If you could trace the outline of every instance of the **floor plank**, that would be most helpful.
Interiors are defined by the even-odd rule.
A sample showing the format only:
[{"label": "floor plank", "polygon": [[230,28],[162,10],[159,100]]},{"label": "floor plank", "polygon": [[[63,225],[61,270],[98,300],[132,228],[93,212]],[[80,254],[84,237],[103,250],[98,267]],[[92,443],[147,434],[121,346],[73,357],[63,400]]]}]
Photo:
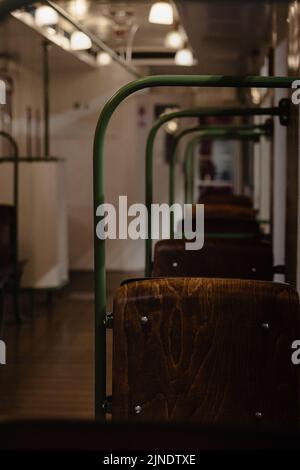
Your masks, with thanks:
[{"label": "floor plank", "polygon": [[[94,419],[94,328],[93,274],[88,272],[72,273],[70,285],[60,295],[55,295],[52,307],[45,305],[45,296],[39,299],[33,319],[27,319],[19,328],[11,321],[6,322],[4,336],[7,349],[7,364],[0,367],[0,420],[36,418],[79,419]],[[122,280],[131,277],[137,277],[141,273],[108,273],[108,309],[111,309],[112,293]],[[112,349],[111,332],[108,333],[107,368],[107,390],[111,392],[111,354]]]}]

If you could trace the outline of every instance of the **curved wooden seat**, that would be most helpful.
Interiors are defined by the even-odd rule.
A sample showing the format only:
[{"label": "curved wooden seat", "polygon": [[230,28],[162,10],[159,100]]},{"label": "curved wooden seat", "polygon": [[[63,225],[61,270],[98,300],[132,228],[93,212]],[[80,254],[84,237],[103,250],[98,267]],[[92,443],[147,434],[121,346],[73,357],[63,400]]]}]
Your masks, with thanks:
[{"label": "curved wooden seat", "polygon": [[[210,216],[206,217],[206,211],[204,214],[204,225],[205,237],[206,239],[211,238],[216,236],[216,234],[221,238],[226,238],[231,235],[235,236],[235,238],[261,238],[262,234],[259,223],[255,219],[251,218],[224,217]],[[197,228],[195,217],[192,220],[192,228],[194,232]],[[180,227],[182,223],[178,225]]]},{"label": "curved wooden seat", "polygon": [[212,277],[244,279],[265,280],[273,280],[273,264],[272,247],[270,243],[257,240],[247,240],[213,239],[214,238],[205,240],[204,247],[200,250],[185,250],[185,240],[163,240],[156,243],[154,255],[153,272],[154,277],[174,276],[179,277]]},{"label": "curved wooden seat", "polygon": [[7,205],[0,205],[0,267],[7,265],[13,262],[13,255],[12,251],[13,241],[13,237],[15,214],[15,210],[13,206]]},{"label": "curved wooden seat", "polygon": [[202,185],[198,186],[199,192],[199,200],[203,198],[204,197],[211,197],[218,196],[216,197],[228,196],[232,196],[233,194],[232,186],[231,185],[219,186],[214,186],[214,185],[206,187],[202,187]]},{"label": "curved wooden seat", "polygon": [[[9,276],[14,276],[14,241],[13,241],[15,226],[14,228],[15,220],[15,207],[8,205],[0,205],[0,275]],[[26,263],[26,260],[18,260],[17,267],[17,275],[21,276],[24,267]]]},{"label": "curved wooden seat", "polygon": [[227,194],[207,194],[209,195],[204,195],[200,197],[198,202],[200,203],[207,204],[226,204],[237,206],[242,206],[252,208],[253,206],[251,199],[249,197],[241,195]]},{"label": "curved wooden seat", "polygon": [[[218,234],[218,237],[226,238],[231,234],[240,235],[240,238],[261,238],[262,234],[259,223],[255,218],[255,211],[249,207],[225,205],[218,204],[220,205],[205,205],[204,210],[204,222],[205,238],[211,238]],[[192,221],[191,225],[194,232],[197,226],[195,217],[196,215],[196,205],[192,205]],[[178,231],[182,226],[182,220],[178,225]],[[239,238],[236,235],[235,238]]]},{"label": "curved wooden seat", "polygon": [[113,390],[112,407],[114,420],[196,422],[203,425],[241,427],[245,429],[292,429],[298,426],[298,395],[297,368],[291,363],[291,343],[298,337],[299,313],[299,300],[296,292],[290,285],[259,281],[195,278],[168,278],[164,279],[148,279],[126,283],[118,289],[114,298],[113,357]]},{"label": "curved wooden seat", "polygon": [[[205,212],[205,218],[208,219],[208,218],[212,219],[216,218],[221,219],[231,219],[248,220],[254,219],[256,214],[254,210],[250,207],[238,205],[226,204],[205,204],[204,208]],[[193,206],[193,210],[192,212],[194,217],[196,208],[197,207]]]},{"label": "curved wooden seat", "polygon": [[[21,278],[26,261],[17,259],[17,251],[16,214],[16,210],[14,206],[1,204],[0,207],[0,283],[2,287],[2,297],[4,294],[4,288],[9,287],[12,291],[15,306],[14,309],[16,320],[20,321],[18,305],[20,289],[19,288]],[[3,326],[4,310],[4,305],[2,300],[0,308],[0,326],[2,331]]]},{"label": "curved wooden seat", "polygon": [[220,238],[226,238],[232,234],[237,234],[237,239],[239,234],[241,238],[261,238],[262,235],[259,224],[256,220],[251,220],[223,218],[205,218],[205,222],[204,226],[205,230],[205,238],[213,238],[217,233]]}]

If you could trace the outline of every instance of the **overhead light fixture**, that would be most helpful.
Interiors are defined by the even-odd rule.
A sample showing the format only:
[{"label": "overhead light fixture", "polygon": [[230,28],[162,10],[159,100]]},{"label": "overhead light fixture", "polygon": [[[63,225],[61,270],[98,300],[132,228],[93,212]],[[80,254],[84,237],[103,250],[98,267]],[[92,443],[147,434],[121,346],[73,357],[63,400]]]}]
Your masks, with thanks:
[{"label": "overhead light fixture", "polygon": [[165,128],[166,132],[170,134],[175,134],[177,132],[178,128],[178,122],[175,120],[171,120],[167,122]]},{"label": "overhead light fixture", "polygon": [[254,104],[259,104],[261,100],[261,94],[260,89],[256,88],[251,88],[251,97]]},{"label": "overhead light fixture", "polygon": [[57,24],[59,20],[59,18],[58,14],[52,7],[48,6],[41,6],[37,8],[35,12],[35,16],[36,24],[41,27],[46,26],[52,26]]},{"label": "overhead light fixture", "polygon": [[64,35],[60,35],[59,37],[58,35],[57,41],[59,44],[59,45],[65,49],[69,50],[70,48],[70,43],[69,39],[65,36]]},{"label": "overhead light fixture", "polygon": [[86,50],[90,49],[92,46],[92,42],[90,38],[84,33],[80,31],[76,31],[72,33],[70,40],[71,49],[75,51]]},{"label": "overhead light fixture", "polygon": [[192,66],[194,63],[194,59],[192,51],[187,47],[184,47],[184,48],[177,51],[175,55],[175,64],[181,66]]},{"label": "overhead light fixture", "polygon": [[165,46],[174,49],[178,49],[182,48],[184,44],[184,40],[183,36],[179,30],[173,30],[168,33],[165,39]]},{"label": "overhead light fixture", "polygon": [[112,62],[112,60],[111,56],[107,52],[103,51],[99,53],[98,52],[97,59],[97,63],[100,65],[110,65]]},{"label": "overhead light fixture", "polygon": [[88,4],[87,0],[74,0],[70,3],[69,10],[70,14],[75,17],[79,19],[81,19],[87,14],[88,10]]},{"label": "overhead light fixture", "polygon": [[50,27],[47,27],[46,31],[49,36],[55,36],[56,34],[56,29],[54,27],[48,26]]},{"label": "overhead light fixture", "polygon": [[164,1],[159,1],[161,2],[155,2],[151,7],[149,15],[149,19],[148,17],[150,23],[158,24],[169,25],[173,24],[173,9],[172,5],[168,2]]}]

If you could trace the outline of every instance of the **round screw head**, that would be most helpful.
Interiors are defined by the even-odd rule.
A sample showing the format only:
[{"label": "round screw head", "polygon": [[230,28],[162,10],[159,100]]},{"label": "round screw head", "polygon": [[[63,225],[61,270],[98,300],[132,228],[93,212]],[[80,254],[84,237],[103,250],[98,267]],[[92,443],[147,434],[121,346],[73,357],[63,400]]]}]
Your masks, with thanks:
[{"label": "round screw head", "polygon": [[141,319],[141,323],[143,324],[147,324],[148,322],[148,317],[146,316],[142,316]]},{"label": "round screw head", "polygon": [[134,409],[135,413],[136,414],[140,414],[142,411],[142,407],[140,405],[136,405]]},{"label": "round screw head", "polygon": [[255,416],[257,419],[261,419],[262,417],[262,413],[260,412],[255,412]]},{"label": "round screw head", "polygon": [[255,267],[254,267],[250,269],[252,270],[251,271],[254,273],[258,272],[257,271]]},{"label": "round screw head", "polygon": [[269,330],[270,326],[269,327],[269,323],[265,322],[262,323],[262,328],[266,330]]},{"label": "round screw head", "polygon": [[178,261],[177,263],[176,261],[172,263],[172,267],[176,267],[174,268],[178,267]]}]

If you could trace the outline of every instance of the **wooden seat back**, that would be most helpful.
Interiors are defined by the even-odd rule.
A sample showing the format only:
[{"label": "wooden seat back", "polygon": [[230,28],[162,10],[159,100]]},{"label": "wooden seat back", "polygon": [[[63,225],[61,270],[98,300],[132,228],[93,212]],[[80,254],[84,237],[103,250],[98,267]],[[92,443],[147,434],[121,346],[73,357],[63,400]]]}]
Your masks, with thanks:
[{"label": "wooden seat back", "polygon": [[246,196],[241,195],[227,194],[210,194],[206,195],[203,195],[203,196],[199,198],[199,203],[208,204],[221,204],[242,206],[251,208],[253,205],[251,199]]},{"label": "wooden seat back", "polygon": [[7,265],[13,262],[13,238],[15,218],[15,210],[13,206],[7,205],[0,205],[0,266]]},{"label": "wooden seat back", "polygon": [[163,240],[156,243],[154,252],[153,273],[153,277],[165,277],[169,276],[182,277],[211,277],[244,279],[265,280],[273,280],[273,264],[272,247],[270,243],[258,240],[247,240],[213,239],[206,239],[202,250],[186,250],[185,246],[186,240]]},{"label": "wooden seat back", "polygon": [[296,292],[290,285],[260,281],[195,278],[166,278],[162,279],[147,279],[126,283],[118,289],[114,301],[113,354],[113,388],[112,407],[114,420],[195,422],[215,426],[221,425],[246,429],[295,429],[298,424],[298,393],[297,368],[291,363],[291,344],[299,335],[299,300]]}]

